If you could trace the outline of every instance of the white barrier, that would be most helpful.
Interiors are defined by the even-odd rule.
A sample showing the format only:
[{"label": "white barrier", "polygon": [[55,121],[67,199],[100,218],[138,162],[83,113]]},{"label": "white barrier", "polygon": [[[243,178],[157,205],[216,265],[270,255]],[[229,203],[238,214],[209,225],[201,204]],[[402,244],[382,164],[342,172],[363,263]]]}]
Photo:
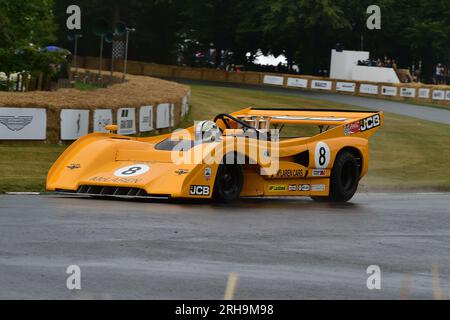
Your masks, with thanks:
[{"label": "white barrier", "polygon": [[83,136],[88,134],[89,130],[89,118],[90,110],[81,110],[63,109],[60,114],[61,124],[60,128],[61,140],[74,140],[78,139]]},{"label": "white barrier", "polygon": [[170,104],[166,103],[162,104],[157,105],[157,112],[156,127],[157,129],[161,129],[168,128],[170,125]]},{"label": "white barrier", "polygon": [[105,126],[109,125],[113,123],[113,114],[111,109],[98,109],[94,111],[94,115],[93,130],[94,132],[105,133],[107,132],[105,128]]},{"label": "white barrier", "polygon": [[[118,134],[127,135],[135,134],[139,132],[150,132],[156,129],[166,129],[175,127],[178,121],[187,115],[189,111],[189,104],[191,93],[189,92],[179,102],[180,108],[176,108],[175,104],[163,103],[156,106],[149,105],[136,108],[122,108],[117,110],[116,119],[115,123],[112,109],[97,109],[92,111],[84,109],[62,109],[59,113],[59,125],[53,124],[52,128],[55,128],[59,134],[59,140],[64,141],[74,141],[89,133],[91,128],[93,132],[104,133],[108,131],[104,128],[108,125],[116,123],[118,126]],[[0,140],[47,140],[47,110],[44,108],[34,108],[0,107]],[[59,141],[54,138],[49,138],[53,144]],[[91,114],[93,115],[92,122],[92,126],[90,126],[90,118]],[[136,119],[136,112],[138,109],[139,113]],[[136,125],[139,120],[139,126]]]},{"label": "white barrier", "polygon": [[414,98],[416,97],[416,91],[418,91],[414,88],[401,88],[400,95],[401,97]]},{"label": "white barrier", "polygon": [[441,90],[434,90],[433,92],[432,99],[435,100],[445,100],[445,91]]},{"label": "white barrier", "polygon": [[419,98],[428,99],[430,98],[430,94],[431,90],[427,88],[423,88],[419,89]]},{"label": "white barrier", "polygon": [[314,80],[313,79],[311,83],[311,87],[312,89],[325,90],[331,90],[332,88],[332,82],[330,81]]},{"label": "white barrier", "polygon": [[382,89],[381,93],[382,95],[391,96],[396,96],[397,94],[397,87],[386,86],[382,86]]},{"label": "white barrier", "polygon": [[142,132],[148,132],[153,130],[153,106],[144,106],[140,108],[140,114],[139,131]]},{"label": "white barrier", "polygon": [[280,76],[265,75],[263,80],[264,84],[266,84],[282,86],[284,82],[284,77]]},{"label": "white barrier", "polygon": [[297,78],[293,78],[289,77],[287,80],[287,86],[292,87],[301,88],[305,88],[305,90],[308,86],[308,80],[306,79]]},{"label": "white barrier", "polygon": [[354,93],[356,90],[356,83],[346,82],[337,82],[336,85],[336,91],[347,92],[349,92]]},{"label": "white barrier", "polygon": [[351,80],[358,81],[367,81],[383,83],[395,83],[399,84],[400,81],[394,69],[392,68],[377,67],[359,66],[353,66],[352,71],[352,76]]},{"label": "white barrier", "polygon": [[360,87],[359,92],[364,94],[368,94],[377,95],[378,93],[378,87],[377,85],[365,84],[361,84]]},{"label": "white barrier", "polygon": [[117,117],[118,130],[118,134],[124,135],[128,135],[135,134],[136,132],[136,118],[135,114],[136,110],[135,108],[122,108],[118,110]]}]

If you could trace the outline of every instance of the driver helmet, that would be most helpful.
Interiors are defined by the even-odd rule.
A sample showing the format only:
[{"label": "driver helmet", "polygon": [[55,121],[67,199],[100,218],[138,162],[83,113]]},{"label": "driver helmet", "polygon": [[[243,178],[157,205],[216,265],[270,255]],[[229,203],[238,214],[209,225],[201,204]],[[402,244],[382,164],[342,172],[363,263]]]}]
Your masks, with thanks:
[{"label": "driver helmet", "polygon": [[215,142],[219,140],[222,134],[221,133],[220,129],[215,122],[208,120],[198,122],[195,128],[195,139],[204,143]]}]

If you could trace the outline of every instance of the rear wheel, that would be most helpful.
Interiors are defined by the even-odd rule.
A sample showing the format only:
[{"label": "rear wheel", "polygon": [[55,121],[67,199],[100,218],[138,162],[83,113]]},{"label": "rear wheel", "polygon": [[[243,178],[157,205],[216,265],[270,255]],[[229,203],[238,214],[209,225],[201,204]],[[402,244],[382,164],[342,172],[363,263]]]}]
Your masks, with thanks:
[{"label": "rear wheel", "polygon": [[316,196],[312,197],[313,200],[321,202],[329,201],[334,202],[348,202],[355,194],[359,184],[359,170],[358,163],[353,154],[347,151],[338,154],[338,155],[331,173],[330,182],[330,193],[328,197],[318,197]]},{"label": "rear wheel", "polygon": [[221,164],[218,169],[214,185],[213,200],[217,202],[224,203],[228,203],[238,199],[242,190],[244,178],[242,166],[237,164]]}]

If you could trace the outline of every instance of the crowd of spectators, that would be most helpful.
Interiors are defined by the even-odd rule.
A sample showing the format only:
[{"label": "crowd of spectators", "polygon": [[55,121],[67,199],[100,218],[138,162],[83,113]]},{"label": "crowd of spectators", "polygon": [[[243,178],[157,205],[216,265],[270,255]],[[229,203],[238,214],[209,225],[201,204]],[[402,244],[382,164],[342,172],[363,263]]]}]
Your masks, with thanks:
[{"label": "crowd of spectators", "polygon": [[294,64],[291,68],[286,64],[280,63],[277,65],[267,65],[269,64],[264,65],[252,63],[247,63],[246,67],[246,71],[253,71],[258,72],[273,73],[294,74],[299,74],[300,71],[298,66]]},{"label": "crowd of spectators", "polygon": [[395,60],[393,59],[389,59],[386,57],[383,58],[385,59],[378,58],[380,59],[374,59],[362,60],[358,61],[358,65],[360,66],[379,67],[388,68],[392,68],[397,69],[397,64]]}]

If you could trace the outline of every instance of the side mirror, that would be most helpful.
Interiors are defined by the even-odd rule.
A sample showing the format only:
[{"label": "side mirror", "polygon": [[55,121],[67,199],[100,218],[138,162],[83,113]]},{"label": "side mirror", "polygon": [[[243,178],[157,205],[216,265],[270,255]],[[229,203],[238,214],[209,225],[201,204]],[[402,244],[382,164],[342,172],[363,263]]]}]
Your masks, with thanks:
[{"label": "side mirror", "polygon": [[116,125],[107,125],[106,127],[105,125],[105,130],[109,131],[111,133],[117,132],[118,130],[118,126]]}]

